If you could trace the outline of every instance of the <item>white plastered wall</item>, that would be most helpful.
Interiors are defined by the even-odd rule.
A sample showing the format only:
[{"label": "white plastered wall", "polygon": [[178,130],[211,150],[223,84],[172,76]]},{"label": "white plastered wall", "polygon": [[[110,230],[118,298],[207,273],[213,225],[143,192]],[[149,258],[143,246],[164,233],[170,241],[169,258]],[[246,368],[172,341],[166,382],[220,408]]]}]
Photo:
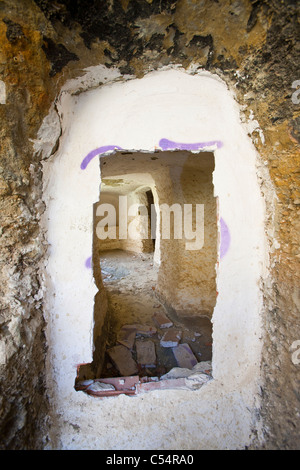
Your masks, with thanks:
[{"label": "white plastered wall", "polygon": [[[204,72],[193,75],[176,68],[149,73],[144,78],[115,82],[119,72],[99,67],[87,72],[86,86],[93,83],[93,76],[106,85],[74,96],[70,92],[83,83],[70,82],[61,95],[58,108],[62,117],[62,134],[58,151],[43,163],[45,208],[43,223],[46,237],[49,243],[49,254],[44,271],[44,302],[48,351],[47,365],[48,389],[52,410],[51,446],[66,449],[237,449],[249,445],[255,410],[259,403],[258,398],[261,346],[261,326],[262,298],[259,281],[265,276],[267,254],[264,233],[265,209],[256,174],[256,153],[245,127],[241,124],[237,105],[224,83],[217,77]],[[154,151],[162,138],[182,143],[220,142],[202,148],[215,151],[214,189],[219,202],[219,216],[225,221],[230,233],[230,242],[217,270],[218,297],[213,317],[213,380],[196,391],[177,390],[155,391],[133,397],[122,396],[98,400],[74,389],[77,364],[92,362],[93,309],[96,290],[91,270],[84,265],[92,250],[93,204],[98,200],[100,183],[99,158],[94,157],[83,171],[80,166],[83,159],[89,152],[102,146],[113,145],[130,150]],[[42,129],[38,137],[43,146]]]}]

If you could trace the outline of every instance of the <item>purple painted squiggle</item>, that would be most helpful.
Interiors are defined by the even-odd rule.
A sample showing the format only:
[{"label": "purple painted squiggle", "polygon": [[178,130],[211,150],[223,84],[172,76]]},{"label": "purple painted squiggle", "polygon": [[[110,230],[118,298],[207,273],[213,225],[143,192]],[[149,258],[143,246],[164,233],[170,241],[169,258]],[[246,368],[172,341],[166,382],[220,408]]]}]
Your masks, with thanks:
[{"label": "purple painted squiggle", "polygon": [[92,258],[90,255],[90,257],[86,259],[85,264],[86,268],[91,269],[92,265],[91,267],[91,262]]},{"label": "purple painted squiggle", "polygon": [[204,142],[194,143],[180,143],[168,140],[164,138],[159,141],[159,146],[164,150],[178,149],[179,150],[197,150],[216,145],[218,149],[223,146],[223,142],[217,140],[215,141]]},{"label": "purple painted squiggle", "polygon": [[110,145],[106,146],[103,146],[93,150],[86,155],[81,164],[80,167],[82,170],[86,169],[87,166],[94,157],[100,154],[102,154],[108,152],[108,151],[117,149],[121,150],[121,147],[114,145]]},{"label": "purple painted squiggle", "polygon": [[220,258],[223,258],[227,252],[229,248],[231,239],[229,229],[222,217],[220,220],[220,223],[221,239],[220,246]]}]

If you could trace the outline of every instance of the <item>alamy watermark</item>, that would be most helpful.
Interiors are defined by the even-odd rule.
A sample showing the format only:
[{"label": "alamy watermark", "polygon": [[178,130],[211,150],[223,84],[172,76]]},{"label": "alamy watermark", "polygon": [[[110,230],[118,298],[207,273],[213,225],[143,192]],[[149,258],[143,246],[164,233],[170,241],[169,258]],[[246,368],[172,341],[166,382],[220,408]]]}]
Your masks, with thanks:
[{"label": "alamy watermark", "polygon": [[296,88],[296,90],[292,95],[292,100],[293,104],[300,104],[300,80],[296,80],[292,83],[292,87],[293,89]]},{"label": "alamy watermark", "polygon": [[[291,357],[292,362],[295,366],[300,364],[300,340],[295,340],[290,347]],[[300,80],[295,80],[292,84],[292,88],[297,90],[293,92],[292,96],[292,100],[293,104],[300,104]]]},{"label": "alamy watermark", "polygon": [[201,250],[204,244],[204,204],[184,204],[174,203],[173,205],[163,204],[159,205],[151,204],[151,208],[149,212],[145,205],[137,203],[131,204],[129,207],[127,196],[119,196],[118,217],[117,221],[117,211],[114,205],[107,203],[100,204],[96,210],[96,216],[101,217],[96,226],[96,232],[97,236],[100,240],[113,239],[155,239],[157,235],[157,227],[159,227],[161,239],[185,239],[185,250]]},{"label": "alamy watermark", "polygon": [[300,363],[300,340],[295,340],[292,344],[290,348],[290,352],[292,352],[291,359],[294,365],[299,365]]}]

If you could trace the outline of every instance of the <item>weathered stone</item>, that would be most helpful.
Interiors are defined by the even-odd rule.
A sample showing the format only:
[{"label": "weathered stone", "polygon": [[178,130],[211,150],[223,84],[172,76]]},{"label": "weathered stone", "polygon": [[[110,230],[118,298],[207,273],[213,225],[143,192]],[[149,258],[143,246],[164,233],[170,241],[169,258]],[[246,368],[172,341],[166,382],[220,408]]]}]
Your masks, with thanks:
[{"label": "weathered stone", "polygon": [[165,374],[161,376],[161,380],[167,379],[186,378],[193,375],[198,373],[201,374],[206,373],[204,374],[211,375],[212,365],[211,361],[203,361],[198,363],[192,368],[193,369],[187,368],[175,367]]},{"label": "weathered stone", "polygon": [[82,390],[86,390],[89,386],[93,384],[94,380],[93,379],[90,379],[86,380],[80,381],[76,383],[75,388],[77,391]]},{"label": "weathered stone", "polygon": [[190,347],[187,343],[183,343],[185,344],[180,344],[175,348],[173,348],[173,352],[176,360],[179,367],[190,369],[192,369],[197,363],[198,362],[192,351]]},{"label": "weathered stone", "polygon": [[99,382],[100,381],[96,381],[87,387],[87,390],[92,391],[100,391],[115,390],[115,388],[113,385],[105,383]]},{"label": "weathered stone", "polygon": [[141,339],[140,341],[136,341],[137,362],[141,365],[147,367],[155,367],[156,361],[155,344],[150,340],[142,341]]},{"label": "weathered stone", "polygon": [[136,330],[136,334],[139,335],[149,337],[155,335],[157,332],[156,328],[152,326],[145,325],[141,325],[137,324],[136,326],[135,324]]},{"label": "weathered stone", "polygon": [[111,360],[120,373],[124,376],[132,375],[137,373],[138,371],[137,365],[132,356],[128,348],[122,345],[117,345],[107,351],[108,354]]},{"label": "weathered stone", "polygon": [[182,332],[179,330],[174,329],[172,328],[165,332],[163,336],[160,341],[161,346],[166,348],[179,346],[178,345],[182,336]]},{"label": "weathered stone", "polygon": [[94,381],[93,379],[87,379],[89,380],[85,380],[78,383],[78,385],[86,387],[90,386]]},{"label": "weathered stone", "polygon": [[173,326],[173,322],[162,312],[156,312],[152,317],[154,321],[158,327],[163,329],[166,328]]}]

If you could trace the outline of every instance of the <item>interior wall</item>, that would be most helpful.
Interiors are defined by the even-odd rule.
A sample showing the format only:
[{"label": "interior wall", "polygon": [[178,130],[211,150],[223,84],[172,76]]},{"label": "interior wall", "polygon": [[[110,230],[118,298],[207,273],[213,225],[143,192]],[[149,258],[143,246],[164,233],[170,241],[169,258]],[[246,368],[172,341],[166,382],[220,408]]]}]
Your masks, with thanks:
[{"label": "interior wall", "polygon": [[[100,200],[96,207],[95,219],[96,229],[96,235],[95,233],[97,248],[101,251],[119,249],[138,253],[149,252],[153,251],[153,244],[148,233],[148,239],[142,234],[143,221],[143,214],[139,215],[137,208],[138,204],[147,208],[147,203],[146,190],[143,191],[138,189],[126,191],[122,193],[118,192],[118,187],[108,189],[106,186],[100,194]],[[120,198],[125,197],[128,210],[132,205],[131,214],[127,214],[127,231],[130,231],[131,236],[124,237],[120,237],[119,230],[119,223],[120,211],[119,213]],[[112,205],[107,207],[108,212],[104,214],[104,204]],[[104,232],[109,228],[110,234]],[[150,221],[148,221],[148,226],[150,230]],[[126,181],[122,182],[126,185]],[[97,214],[97,209],[99,207]]]},{"label": "interior wall", "polygon": [[[63,122],[63,131],[59,149],[44,165],[44,200],[47,208],[43,223],[51,247],[45,272],[46,280],[45,308],[47,325],[48,359],[48,390],[54,415],[52,433],[61,448],[109,448],[113,441],[116,448],[241,448],[251,443],[253,422],[259,399],[262,295],[260,289],[260,280],[266,276],[267,255],[264,234],[264,205],[256,175],[256,153],[244,127],[240,122],[238,109],[227,87],[215,76],[205,73],[191,75],[180,70],[172,69],[150,73],[143,79],[111,84],[77,95],[63,94],[58,107]],[[219,251],[220,262],[217,274],[218,297],[213,316],[213,380],[197,391],[166,391],[152,392],[132,399],[124,396],[100,401],[90,399],[74,390],[74,380],[78,363],[90,362],[93,354],[93,308],[95,289],[92,273],[86,261],[92,249],[93,215],[92,206],[98,200],[100,179],[97,155],[101,153],[100,146],[105,146],[153,152],[157,149],[213,150],[215,155],[214,190],[219,203],[218,223],[221,236]],[[184,435],[174,432],[183,425],[188,416],[189,425]],[[78,431],[75,437],[69,423],[78,423]],[[151,410],[154,405],[160,418],[159,423]],[[95,121],[88,118],[93,115],[98,115]],[[136,422],[137,409],[140,419]],[[216,428],[222,435],[216,436]]]},{"label": "interior wall", "polygon": [[[182,226],[182,237],[177,240],[161,240],[161,268],[158,275],[158,282],[157,291],[162,300],[179,316],[197,316],[202,315],[212,317],[216,301],[216,282],[218,257],[218,237],[217,210],[213,184],[214,157],[213,153],[202,153],[195,155],[184,152],[178,154],[176,161],[169,166],[169,180],[172,192],[166,197],[165,190],[165,183],[162,179],[158,188],[162,203],[175,204],[180,204],[182,208],[183,221]],[[189,240],[185,231],[188,227],[188,222],[184,219],[188,204],[193,205],[193,238]],[[196,215],[196,205],[201,206],[204,212]]]}]

